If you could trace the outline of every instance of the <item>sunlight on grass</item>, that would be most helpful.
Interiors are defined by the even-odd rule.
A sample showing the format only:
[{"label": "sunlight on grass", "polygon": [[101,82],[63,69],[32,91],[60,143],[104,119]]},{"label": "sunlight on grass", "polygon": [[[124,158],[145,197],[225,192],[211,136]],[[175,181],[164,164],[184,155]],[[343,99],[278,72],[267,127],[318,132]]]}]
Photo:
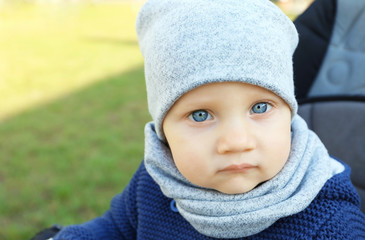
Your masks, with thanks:
[{"label": "sunlight on grass", "polygon": [[107,209],[111,198],[122,190],[143,158],[143,126],[150,118],[147,111],[145,87],[143,79],[143,61],[138,46],[134,28],[135,17],[140,6],[140,2],[113,4],[73,4],[49,5],[15,4],[2,5],[0,0],[0,165],[0,239],[29,239],[38,231],[55,223],[66,224],[82,222],[101,214]]},{"label": "sunlight on grass", "polygon": [[91,84],[95,81],[105,78],[105,74],[111,75],[125,71],[141,64],[142,59],[137,42],[134,27],[134,19],[140,4],[135,4],[123,4],[48,4],[34,5],[30,4],[8,5],[2,6],[0,12],[0,94],[1,98],[0,105],[0,120],[13,115],[23,110],[51,100]]}]

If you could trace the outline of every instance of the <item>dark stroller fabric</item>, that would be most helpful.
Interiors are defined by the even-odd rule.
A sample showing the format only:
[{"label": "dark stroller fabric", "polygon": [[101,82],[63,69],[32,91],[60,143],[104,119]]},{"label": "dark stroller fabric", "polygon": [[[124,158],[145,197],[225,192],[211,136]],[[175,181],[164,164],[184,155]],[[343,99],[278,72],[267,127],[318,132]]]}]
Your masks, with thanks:
[{"label": "dark stroller fabric", "polygon": [[294,56],[294,79],[297,98],[299,102],[299,113],[307,122],[310,128],[317,133],[328,149],[331,155],[349,164],[352,169],[351,179],[361,197],[362,205],[362,211],[365,213],[365,85],[365,0],[316,0],[308,9],[294,21],[299,33],[299,44]]},{"label": "dark stroller fabric", "polygon": [[316,0],[306,11],[295,20],[295,24],[298,30],[300,37],[298,47],[294,55],[294,70],[296,90],[296,95],[298,99],[309,97],[334,95],[365,95],[365,17],[365,0]]},{"label": "dark stroller fabric", "polygon": [[363,97],[353,97],[319,98],[309,100],[300,104],[299,113],[307,122],[309,128],[316,132],[320,138],[325,144],[330,154],[335,157],[339,158],[344,161],[352,167],[351,180],[362,200],[361,210],[365,212],[365,162],[365,96]]},{"label": "dark stroller fabric", "polygon": [[294,23],[299,33],[299,43],[293,57],[294,68],[295,92],[298,99],[306,98],[321,66],[331,39],[332,31],[334,25],[337,5],[336,0],[317,0],[304,12],[294,21]]}]

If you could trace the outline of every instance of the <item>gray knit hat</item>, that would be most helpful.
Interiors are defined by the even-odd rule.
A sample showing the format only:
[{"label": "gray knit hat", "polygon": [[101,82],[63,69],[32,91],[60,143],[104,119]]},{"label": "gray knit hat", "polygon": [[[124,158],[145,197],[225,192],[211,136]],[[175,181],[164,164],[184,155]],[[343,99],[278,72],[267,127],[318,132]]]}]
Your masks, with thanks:
[{"label": "gray knit hat", "polygon": [[148,0],[139,13],[136,23],[136,27],[139,43],[145,62],[145,73],[149,110],[155,123],[156,131],[160,139],[165,139],[162,129],[162,122],[166,114],[175,102],[185,93],[204,84],[216,82],[243,82],[263,87],[273,92],[285,100],[289,104],[293,117],[297,111],[297,104],[294,94],[292,55],[298,43],[298,34],[292,22],[281,10],[268,0]]}]

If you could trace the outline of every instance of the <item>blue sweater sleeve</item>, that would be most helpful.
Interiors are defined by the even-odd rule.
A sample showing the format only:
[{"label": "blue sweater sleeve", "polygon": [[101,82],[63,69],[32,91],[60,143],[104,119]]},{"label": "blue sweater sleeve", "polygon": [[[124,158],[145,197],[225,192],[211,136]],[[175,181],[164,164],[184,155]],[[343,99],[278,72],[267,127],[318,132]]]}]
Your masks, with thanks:
[{"label": "blue sweater sleeve", "polygon": [[314,239],[325,240],[346,240],[361,239],[365,239],[365,215],[360,212],[359,209],[347,203],[343,204],[338,204],[339,207],[328,220],[327,222],[320,227],[318,232]]},{"label": "blue sweater sleeve", "polygon": [[319,228],[317,234],[313,239],[342,240],[365,239],[365,215],[360,210],[360,200],[358,194],[355,189],[350,180],[350,168],[346,165],[345,171],[337,177],[335,177],[329,180],[322,192],[323,195],[311,209],[318,213],[322,212],[323,213],[321,218],[317,217]]},{"label": "blue sweater sleeve", "polygon": [[106,239],[104,240],[113,239],[120,239],[131,240],[136,238],[136,228],[137,222],[136,215],[136,189],[138,181],[140,168],[135,174],[128,185],[121,194],[116,195],[112,200],[110,209],[102,216],[96,218],[83,224],[67,226],[54,237],[55,240],[89,240]]}]

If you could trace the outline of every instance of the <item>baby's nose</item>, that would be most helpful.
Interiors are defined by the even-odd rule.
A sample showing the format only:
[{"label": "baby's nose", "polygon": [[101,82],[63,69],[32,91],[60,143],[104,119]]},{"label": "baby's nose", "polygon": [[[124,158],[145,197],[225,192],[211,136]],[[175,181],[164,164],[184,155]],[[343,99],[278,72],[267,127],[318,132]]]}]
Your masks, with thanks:
[{"label": "baby's nose", "polygon": [[238,152],[244,152],[253,150],[256,147],[254,134],[252,133],[252,129],[249,124],[242,122],[236,123],[226,124],[227,126],[221,128],[221,132],[217,144],[217,150],[219,154],[233,153]]}]

